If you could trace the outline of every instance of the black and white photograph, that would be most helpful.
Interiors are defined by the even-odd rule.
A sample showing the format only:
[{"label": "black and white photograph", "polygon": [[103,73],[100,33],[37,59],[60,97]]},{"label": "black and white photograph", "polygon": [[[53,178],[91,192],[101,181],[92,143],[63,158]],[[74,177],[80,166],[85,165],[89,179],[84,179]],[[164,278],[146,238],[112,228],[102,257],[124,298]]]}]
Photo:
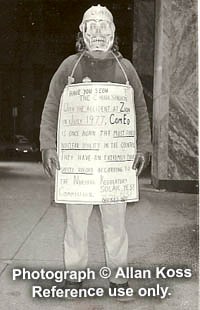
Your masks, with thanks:
[{"label": "black and white photograph", "polygon": [[199,272],[199,224],[198,195],[199,191],[198,86],[198,0],[4,0],[0,0],[0,41],[1,45],[0,62],[0,310],[34,310],[38,309],[59,310],[198,310]]}]

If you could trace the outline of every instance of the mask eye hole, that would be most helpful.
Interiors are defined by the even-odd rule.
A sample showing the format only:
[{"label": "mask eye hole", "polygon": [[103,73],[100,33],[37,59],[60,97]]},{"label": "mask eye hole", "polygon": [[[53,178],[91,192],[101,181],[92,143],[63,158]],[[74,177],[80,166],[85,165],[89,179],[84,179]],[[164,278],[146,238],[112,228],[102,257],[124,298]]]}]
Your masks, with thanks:
[{"label": "mask eye hole", "polygon": [[97,26],[95,22],[91,22],[90,25],[90,30],[93,30],[91,31],[96,30]]},{"label": "mask eye hole", "polygon": [[106,22],[102,21],[101,23],[100,21],[100,26],[101,30],[105,31],[106,29],[107,31],[108,25]]},{"label": "mask eye hole", "polygon": [[85,32],[94,33],[96,30],[97,26],[96,22],[92,21],[90,21],[86,23],[85,28]]}]

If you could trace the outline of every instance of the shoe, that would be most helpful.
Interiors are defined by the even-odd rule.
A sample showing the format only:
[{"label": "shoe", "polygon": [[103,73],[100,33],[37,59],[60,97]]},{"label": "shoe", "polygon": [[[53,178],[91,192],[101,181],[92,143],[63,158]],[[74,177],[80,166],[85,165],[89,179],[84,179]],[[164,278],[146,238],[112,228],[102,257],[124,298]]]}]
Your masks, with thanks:
[{"label": "shoe", "polygon": [[[109,296],[111,293],[112,295],[116,293],[116,296],[112,296],[115,297],[117,301],[122,302],[129,302],[134,301],[134,296],[129,296],[123,295],[125,296],[119,296],[119,294],[125,292],[126,290],[126,289],[130,288],[129,284],[127,283],[129,282],[127,282],[120,284],[115,283],[111,282],[110,283],[109,292],[110,292]],[[124,290],[119,290],[122,288]]]},{"label": "shoe", "polygon": [[118,288],[116,289],[121,288],[122,288],[126,289],[130,287],[129,286],[128,282],[127,282],[120,284],[112,282],[110,282],[110,287],[111,289]]},{"label": "shoe", "polygon": [[65,280],[63,285],[62,286],[63,289],[75,289],[73,288],[77,289],[80,289],[82,286],[83,282],[79,282],[67,280]]}]

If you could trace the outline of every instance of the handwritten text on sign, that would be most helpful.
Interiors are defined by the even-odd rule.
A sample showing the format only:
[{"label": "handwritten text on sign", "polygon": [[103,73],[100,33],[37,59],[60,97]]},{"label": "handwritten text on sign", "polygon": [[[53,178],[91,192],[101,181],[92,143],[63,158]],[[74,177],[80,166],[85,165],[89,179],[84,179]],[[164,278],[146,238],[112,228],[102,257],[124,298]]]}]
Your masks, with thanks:
[{"label": "handwritten text on sign", "polygon": [[57,203],[80,203],[84,204],[89,203],[93,204],[112,203],[124,201],[138,201],[138,186],[136,172],[132,168],[133,161],[136,153],[136,129],[133,90],[131,86],[112,83],[82,83],[69,85],[65,89],[61,99],[58,123],[57,144],[57,148],[61,169],[56,174],[55,199]]}]

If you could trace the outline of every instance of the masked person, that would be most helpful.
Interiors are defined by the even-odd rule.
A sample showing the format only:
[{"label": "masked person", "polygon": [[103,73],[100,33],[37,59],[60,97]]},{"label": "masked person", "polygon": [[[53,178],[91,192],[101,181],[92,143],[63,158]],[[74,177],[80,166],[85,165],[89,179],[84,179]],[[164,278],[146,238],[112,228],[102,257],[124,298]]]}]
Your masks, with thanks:
[{"label": "masked person", "polygon": [[[113,22],[113,17],[110,11],[105,7],[99,5],[90,7],[84,14],[83,19],[80,25],[80,33],[76,45],[79,52],[70,56],[63,61],[52,78],[42,114],[40,136],[40,140],[44,170],[50,178],[54,175],[55,169],[59,169],[59,162],[56,150],[56,141],[58,114],[59,106],[62,93],[66,85],[70,83],[95,82],[110,82],[124,84],[129,83],[134,90],[134,101],[136,113],[137,143],[137,153],[133,165],[133,169],[137,169],[138,176],[144,167],[148,164],[149,154],[151,150],[150,128],[146,105],[140,80],[131,62],[123,57],[119,52],[115,40],[115,26]],[[67,218],[67,225],[64,240],[64,256],[65,268],[68,270],[81,270],[86,268],[88,260],[88,250],[87,237],[88,221],[94,205],[66,204]],[[125,224],[126,202],[112,204],[103,204],[99,206],[101,213],[104,235],[106,262],[109,267],[113,269],[120,267],[127,266],[128,244],[128,239]],[[110,278],[110,287],[127,287],[127,280]]]}]

